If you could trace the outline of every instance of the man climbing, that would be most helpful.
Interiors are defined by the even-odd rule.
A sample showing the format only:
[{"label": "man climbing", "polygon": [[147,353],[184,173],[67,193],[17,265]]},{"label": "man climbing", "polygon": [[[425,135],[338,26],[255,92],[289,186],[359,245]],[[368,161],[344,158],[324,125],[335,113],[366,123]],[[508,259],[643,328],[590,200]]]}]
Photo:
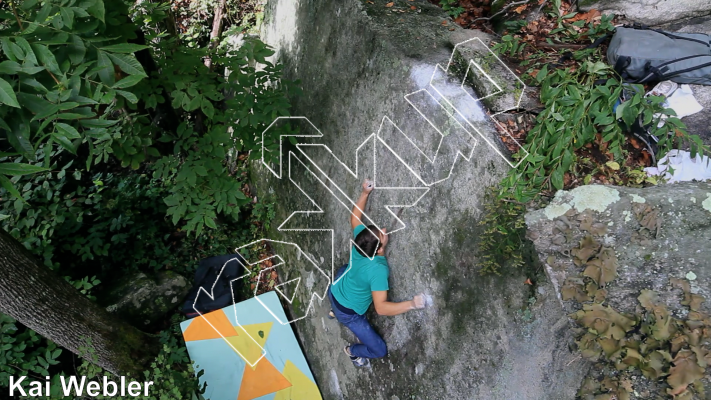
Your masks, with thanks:
[{"label": "man climbing", "polygon": [[347,346],[343,349],[355,366],[360,367],[369,365],[368,359],[386,357],[387,349],[385,342],[373,328],[364,315],[372,302],[378,315],[392,316],[404,313],[413,309],[420,309],[425,307],[424,295],[420,294],[408,301],[398,302],[391,302],[387,300],[389,268],[385,256],[385,247],[389,241],[385,227],[381,231],[373,225],[366,226],[361,223],[362,212],[365,208],[368,197],[373,189],[373,183],[367,179],[363,184],[363,190],[352,211],[350,220],[355,243],[351,250],[349,263],[340,268],[335,277],[334,282],[328,290],[328,296],[332,307],[328,318],[335,318],[351,330],[361,343]]}]

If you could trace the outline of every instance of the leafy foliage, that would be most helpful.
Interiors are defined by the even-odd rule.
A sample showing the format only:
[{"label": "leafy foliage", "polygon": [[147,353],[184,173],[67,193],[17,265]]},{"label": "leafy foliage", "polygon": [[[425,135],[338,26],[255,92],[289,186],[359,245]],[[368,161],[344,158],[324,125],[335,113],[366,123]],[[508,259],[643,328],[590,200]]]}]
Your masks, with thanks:
[{"label": "leafy foliage", "polygon": [[460,16],[465,10],[464,8],[460,6],[458,0],[440,0],[440,5],[444,11],[446,11],[452,18],[456,18]]},{"label": "leafy foliage", "polygon": [[[127,377],[126,380],[134,379],[140,382],[153,382],[147,397],[141,397],[147,400],[180,399],[192,398],[193,394],[199,394],[204,393],[205,386],[200,387],[195,373],[196,370],[190,362],[187,350],[182,341],[182,335],[177,321],[180,317],[176,314],[171,329],[160,332],[160,342],[162,349],[148,369],[144,371],[144,376],[132,377]],[[81,356],[83,360],[81,364],[77,369],[78,375],[86,376],[87,382],[92,381],[101,382],[104,376],[111,380],[117,381],[117,377],[95,365],[96,355],[89,341],[83,349]],[[130,396],[100,396],[96,399],[109,399],[126,400],[134,398]],[[198,378],[202,375],[203,371],[198,369]]]},{"label": "leafy foliage", "polygon": [[43,376],[47,376],[55,367],[59,363],[57,359],[61,355],[63,350],[50,341],[42,337],[33,331],[21,326],[12,318],[0,313],[0,387],[8,387],[10,376],[26,376],[44,380]]},{"label": "leafy foliage", "polygon": [[[136,99],[123,89],[136,84],[147,76],[143,68],[133,53],[147,47],[125,42],[135,38],[134,27],[127,21],[123,2],[111,2],[107,7],[102,0],[87,0],[80,2],[38,1],[25,1],[19,9],[12,3],[12,14],[4,10],[2,17],[17,23],[5,23],[0,35],[4,59],[0,70],[1,101],[10,107],[0,109],[0,127],[12,148],[5,155],[16,156],[29,162],[36,162],[36,151],[42,147],[45,153],[43,168],[48,168],[51,153],[55,146],[75,155],[81,145],[88,145],[87,169],[91,165],[92,159],[106,159],[111,150],[105,143],[110,137],[108,128],[115,125],[119,120],[104,118],[113,109],[120,109]],[[17,172],[9,175],[20,175],[37,171],[37,167],[26,162],[15,165]],[[127,78],[116,83],[114,66]],[[4,175],[1,179],[6,190],[11,186]]]},{"label": "leafy foliage", "polygon": [[[299,94],[295,83],[282,79],[281,67],[266,60],[274,52],[257,39],[249,39],[238,50],[225,45],[204,49],[203,39],[192,41],[165,32],[171,14],[169,6],[161,3],[93,0],[28,0],[0,3],[0,225],[90,299],[118,274],[168,269],[191,275],[199,259],[233,251],[235,244],[250,242],[274,215],[273,200],[253,204],[246,188],[248,154],[271,163],[277,150],[280,131],[274,128],[263,138],[262,133],[276,117],[289,115],[289,96]],[[55,345],[0,314],[0,355],[5,361],[0,368],[0,386],[7,386],[7,374],[45,376],[52,372],[53,398],[57,398],[58,376],[73,370],[71,365],[61,364],[62,353]],[[155,382],[153,398],[185,398],[197,390],[197,382],[175,323],[170,333],[163,332],[164,349],[144,377]],[[98,377],[104,372],[93,368],[89,353],[80,371]],[[204,66],[205,57],[212,59],[212,67]]]},{"label": "leafy foliage", "polygon": [[484,225],[485,229],[480,238],[479,249],[481,254],[479,263],[480,273],[485,274],[491,273],[499,274],[499,270],[503,265],[508,264],[512,267],[520,267],[524,263],[522,255],[519,250],[525,235],[525,223],[523,217],[525,206],[511,200],[499,201],[501,195],[495,187],[489,187],[486,193],[484,207],[484,214],[480,221],[480,225]]},{"label": "leafy foliage", "polygon": [[[500,43],[493,46],[495,52],[528,69],[523,76],[530,84],[540,86],[540,99],[544,109],[537,115],[535,125],[527,134],[520,150],[512,157],[517,161],[524,159],[519,168],[511,170],[501,183],[498,198],[488,201],[504,207],[499,213],[489,213],[484,222],[487,234],[493,238],[482,238],[483,250],[488,256],[482,264],[483,271],[494,271],[502,264],[491,260],[519,259],[512,255],[520,252],[516,246],[512,247],[520,235],[512,221],[515,214],[512,204],[544,203],[542,196],[549,197],[556,191],[594,182],[639,186],[646,183],[657,184],[656,179],[648,178],[640,166],[633,162],[630,141],[627,134],[639,118],[657,140],[659,158],[673,148],[688,145],[694,154],[709,151],[698,136],[688,134],[682,121],[675,117],[674,111],[663,107],[664,98],[654,96],[644,97],[644,88],[640,85],[623,84],[612,68],[603,62],[603,54],[599,48],[578,50],[567,54],[572,60],[567,66],[553,67],[563,55],[558,52],[550,53],[533,47],[534,35],[545,34],[547,44],[591,41],[613,29],[611,18],[577,13],[561,14],[554,11],[548,14],[550,19],[530,22],[518,21],[507,23],[511,32],[503,36]],[[628,99],[615,108],[624,90]],[[542,24],[550,25],[543,31]]]},{"label": "leafy foliage", "polygon": [[[5,13],[7,18],[18,12],[17,24],[6,22],[2,40],[5,68],[0,70],[0,90],[7,105],[0,113],[0,128],[13,148],[3,155],[13,158],[0,166],[0,183],[15,196],[19,194],[7,177],[35,173],[50,168],[55,147],[73,154],[89,153],[85,158],[87,171],[94,165],[111,162],[110,155],[126,167],[137,169],[148,160],[154,177],[163,181],[171,191],[165,199],[173,223],[186,218],[188,231],[199,233],[206,227],[215,229],[218,213],[237,220],[240,207],[248,203],[223,161],[233,151],[254,151],[259,158],[264,147],[268,160],[276,149],[279,129],[269,130],[270,135],[262,139],[262,131],[278,116],[288,115],[289,102],[286,95],[295,93],[294,85],[280,79],[281,68],[265,60],[274,52],[257,40],[249,40],[239,50],[221,50],[212,55],[208,49],[192,48],[179,44],[178,38],[159,33],[164,10],[150,6],[134,12],[145,25],[136,25],[127,19],[128,8],[122,1],[104,5],[103,0],[87,0],[78,4],[50,0]],[[139,41],[136,31],[146,32],[144,42],[153,44],[151,48],[129,41]],[[209,55],[219,67],[210,69],[201,60]],[[36,152],[44,151],[43,163],[38,166]],[[171,130],[170,121],[182,121]],[[133,54],[143,51],[142,62]],[[225,78],[222,73],[225,69],[231,72]]]}]

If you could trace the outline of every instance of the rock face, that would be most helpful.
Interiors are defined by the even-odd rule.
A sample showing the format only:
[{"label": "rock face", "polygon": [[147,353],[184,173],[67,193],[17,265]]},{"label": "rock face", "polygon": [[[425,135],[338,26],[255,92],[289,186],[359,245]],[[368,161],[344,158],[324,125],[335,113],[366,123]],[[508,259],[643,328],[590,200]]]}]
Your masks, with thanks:
[{"label": "rock face", "polygon": [[[462,78],[443,80],[428,86],[438,63],[446,67],[455,44],[474,37],[489,39],[480,33],[462,31],[437,7],[425,2],[397,2],[391,8],[380,2],[314,0],[309,2],[271,1],[265,10],[264,41],[276,47],[288,77],[301,79],[304,95],[295,100],[294,116],[306,116],[313,125],[300,121],[301,134],[324,134],[318,139],[299,138],[326,146],[295,149],[270,169],[283,173],[279,178],[259,162],[251,173],[260,197],[276,195],[277,213],[270,239],[295,243],[328,273],[347,262],[351,236],[349,202],[357,198],[363,178],[376,178],[376,188],[365,211],[375,224],[392,232],[386,256],[390,265],[390,301],[404,301],[423,291],[433,297],[433,307],[393,317],[368,316],[388,344],[388,357],[373,361],[370,369],[357,370],[343,353],[343,347],[354,340],[348,329],[325,317],[330,307],[328,300],[317,302],[306,318],[293,323],[324,399],[502,399],[572,400],[589,366],[568,349],[571,323],[562,311],[553,286],[540,274],[540,266],[532,259],[525,269],[502,272],[501,276],[480,276],[476,266],[481,256],[477,251],[484,190],[502,178],[511,165],[500,153],[493,127]],[[283,281],[301,276],[301,287],[312,288],[315,277],[290,264],[278,266]],[[303,314],[312,294],[298,291],[292,303],[293,315]],[[412,205],[402,211],[400,224],[385,207],[389,204]],[[274,245],[274,252],[288,259],[289,246]],[[308,232],[285,230],[308,228],[334,231]],[[314,210],[310,214],[290,216],[299,210]],[[439,109],[452,111],[448,120]],[[529,277],[536,285],[524,284]],[[497,82],[508,82],[500,75]],[[421,153],[434,160],[431,164]]]},{"label": "rock face", "polygon": [[683,19],[711,15],[711,6],[707,0],[637,0],[633,1],[627,0],[579,0],[578,4],[580,11],[588,11],[595,8],[605,14],[609,13],[621,15],[625,15],[627,18],[636,22],[652,26],[660,25]]},{"label": "rock face", "polygon": [[109,290],[106,296],[99,299],[100,303],[110,312],[118,315],[139,328],[147,329],[152,327],[170,312],[181,305],[190,287],[188,280],[180,275],[169,271],[159,272],[155,278],[150,277],[143,273],[138,273],[127,277]]},{"label": "rock face", "polygon": [[[548,207],[526,214],[526,221],[530,236],[559,298],[562,289],[569,279],[579,276],[586,267],[576,265],[573,259],[581,257],[577,251],[589,237],[604,248],[612,250],[611,258],[617,258],[616,277],[608,284],[605,304],[620,312],[635,313],[640,310],[639,296],[642,290],[653,290],[676,318],[686,319],[690,309],[681,303],[684,298],[683,291],[670,284],[671,279],[690,279],[690,292],[711,300],[711,247],[707,245],[711,233],[711,185],[704,183],[680,183],[640,189],[601,186],[595,185],[579,187],[570,191],[559,191]],[[574,301],[561,301],[567,313],[580,309],[580,305]],[[707,314],[711,309],[707,299],[698,310]],[[614,277],[613,270],[606,270],[607,276]],[[705,384],[707,394],[710,387],[707,378]]]},{"label": "rock face", "polygon": [[[711,268],[708,261],[711,257],[711,248],[707,246],[703,238],[711,236],[711,199],[711,185],[704,183],[680,183],[641,189],[592,185],[579,187],[570,191],[560,191],[546,208],[529,213],[525,218],[529,232],[553,285],[559,288],[572,271],[580,269],[574,265],[572,256],[565,256],[587,235],[595,236],[602,245],[615,249],[619,266],[617,270],[618,276],[611,284],[607,298],[611,305],[625,311],[634,311],[640,289],[652,289],[668,296],[665,300],[678,305],[680,292],[669,288],[669,278],[684,278],[689,271],[697,276],[696,282],[698,293],[707,298],[711,298]],[[555,227],[564,226],[563,232]],[[585,223],[588,217],[591,223]],[[642,224],[648,224],[651,230]]]}]

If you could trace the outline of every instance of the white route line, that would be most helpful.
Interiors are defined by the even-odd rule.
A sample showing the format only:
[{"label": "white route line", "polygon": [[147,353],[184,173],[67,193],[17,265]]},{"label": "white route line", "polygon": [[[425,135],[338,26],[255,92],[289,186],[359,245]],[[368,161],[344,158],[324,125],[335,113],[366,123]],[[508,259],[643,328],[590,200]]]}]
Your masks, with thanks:
[{"label": "white route line", "polygon": [[[296,144],[296,150],[321,174],[316,174],[293,152],[289,150],[289,180],[315,206],[317,210],[294,211],[278,226],[277,231],[316,232],[331,232],[331,275],[326,274],[296,243],[266,239],[261,239],[247,244],[235,249],[235,253],[244,248],[265,241],[295,246],[299,254],[304,256],[315,268],[329,280],[329,284],[335,274],[334,230],[322,228],[287,228],[283,227],[294,217],[300,215],[323,214],[323,210],[293,178],[291,167],[292,158],[299,162],[338,202],[350,211],[356,204],[332,178],[321,169],[319,165],[306,154],[304,147],[320,147],[327,150],[353,178],[358,178],[358,153],[369,141],[373,140],[373,176],[374,188],[382,190],[423,190],[422,194],[411,204],[387,205],[383,207],[403,226],[386,234],[405,229],[406,225],[391,208],[414,207],[429,191],[432,186],[450,178],[460,156],[470,162],[478,141],[464,125],[449,111],[450,107],[498,154],[514,169],[528,157],[528,152],[519,145],[526,154],[515,166],[508,159],[437,87],[436,78],[439,70],[447,77],[458,47],[472,41],[477,41],[493,55],[500,64],[504,66],[521,85],[523,89],[514,108],[519,108],[526,85],[479,38],[473,38],[455,45],[446,68],[436,64],[428,86],[432,88],[449,107],[445,106],[442,102],[425,89],[421,89],[403,96],[405,100],[437,131],[440,136],[435,154],[432,158],[408,136],[387,116],[383,117],[378,132],[367,137],[355,151],[355,172],[338,158],[326,144]],[[424,91],[428,94],[453,121],[475,141],[467,155],[458,149],[447,177],[428,184],[419,173],[392,148],[380,135],[386,122],[396,128],[433,166],[437,159],[445,136],[435,124],[411,101],[410,97]],[[323,138],[323,134],[305,115],[296,117],[278,117],[262,132],[262,164],[278,179],[282,179],[283,155],[283,138],[290,136],[301,138]],[[377,171],[376,148],[377,143],[384,145],[412,174],[422,186],[408,187],[377,187]],[[278,173],[265,161],[265,133],[281,120],[305,120],[318,134],[279,135],[279,160]],[[471,59],[460,88],[475,102],[504,92],[504,89],[475,62]],[[269,259],[276,258],[281,261],[260,272],[254,294],[256,298],[273,317],[283,325],[305,318],[313,308],[315,298],[321,301],[327,296],[328,284],[323,295],[312,292],[309,304],[303,316],[289,321],[283,321],[262,302],[256,294],[262,275],[286,263],[278,254],[252,263],[248,262],[250,267]],[[464,87],[469,73],[473,66],[499,90],[478,99],[474,98]],[[300,285],[301,276],[278,285],[274,289],[291,304]],[[262,356],[252,364],[235,347],[228,343],[241,357],[253,367],[266,355],[266,351],[239,324],[235,306],[235,319],[238,325],[262,350]],[[298,282],[290,299],[279,288],[294,281]],[[249,276],[249,272],[229,282],[234,305],[236,300],[232,286],[234,281]],[[361,209],[362,216],[369,221],[382,233],[381,228]],[[213,291],[217,279],[210,292],[201,287],[198,296],[203,292],[214,300]],[[350,251],[348,268],[335,283],[350,271],[352,251]],[[489,116],[494,123],[501,125],[494,117],[507,110]],[[353,239],[349,239],[349,250],[357,245]],[[228,261],[236,260],[244,268],[249,270],[237,257]],[[337,189],[337,194],[331,189],[331,185]],[[193,303],[194,310],[202,316]],[[211,323],[206,319],[209,325],[217,331]],[[377,237],[377,232],[369,231]],[[510,139],[517,144],[515,138]]]}]

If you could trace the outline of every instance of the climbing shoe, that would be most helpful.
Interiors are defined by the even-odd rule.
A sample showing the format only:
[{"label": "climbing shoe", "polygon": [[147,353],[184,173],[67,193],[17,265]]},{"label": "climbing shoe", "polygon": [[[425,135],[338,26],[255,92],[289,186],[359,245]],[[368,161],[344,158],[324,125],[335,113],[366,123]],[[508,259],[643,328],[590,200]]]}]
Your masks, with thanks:
[{"label": "climbing shoe", "polygon": [[350,354],[350,346],[346,346],[345,348],[344,346],[344,351],[348,356],[353,364],[357,367],[366,367],[370,365],[369,361],[367,358],[361,357],[356,357]]}]

